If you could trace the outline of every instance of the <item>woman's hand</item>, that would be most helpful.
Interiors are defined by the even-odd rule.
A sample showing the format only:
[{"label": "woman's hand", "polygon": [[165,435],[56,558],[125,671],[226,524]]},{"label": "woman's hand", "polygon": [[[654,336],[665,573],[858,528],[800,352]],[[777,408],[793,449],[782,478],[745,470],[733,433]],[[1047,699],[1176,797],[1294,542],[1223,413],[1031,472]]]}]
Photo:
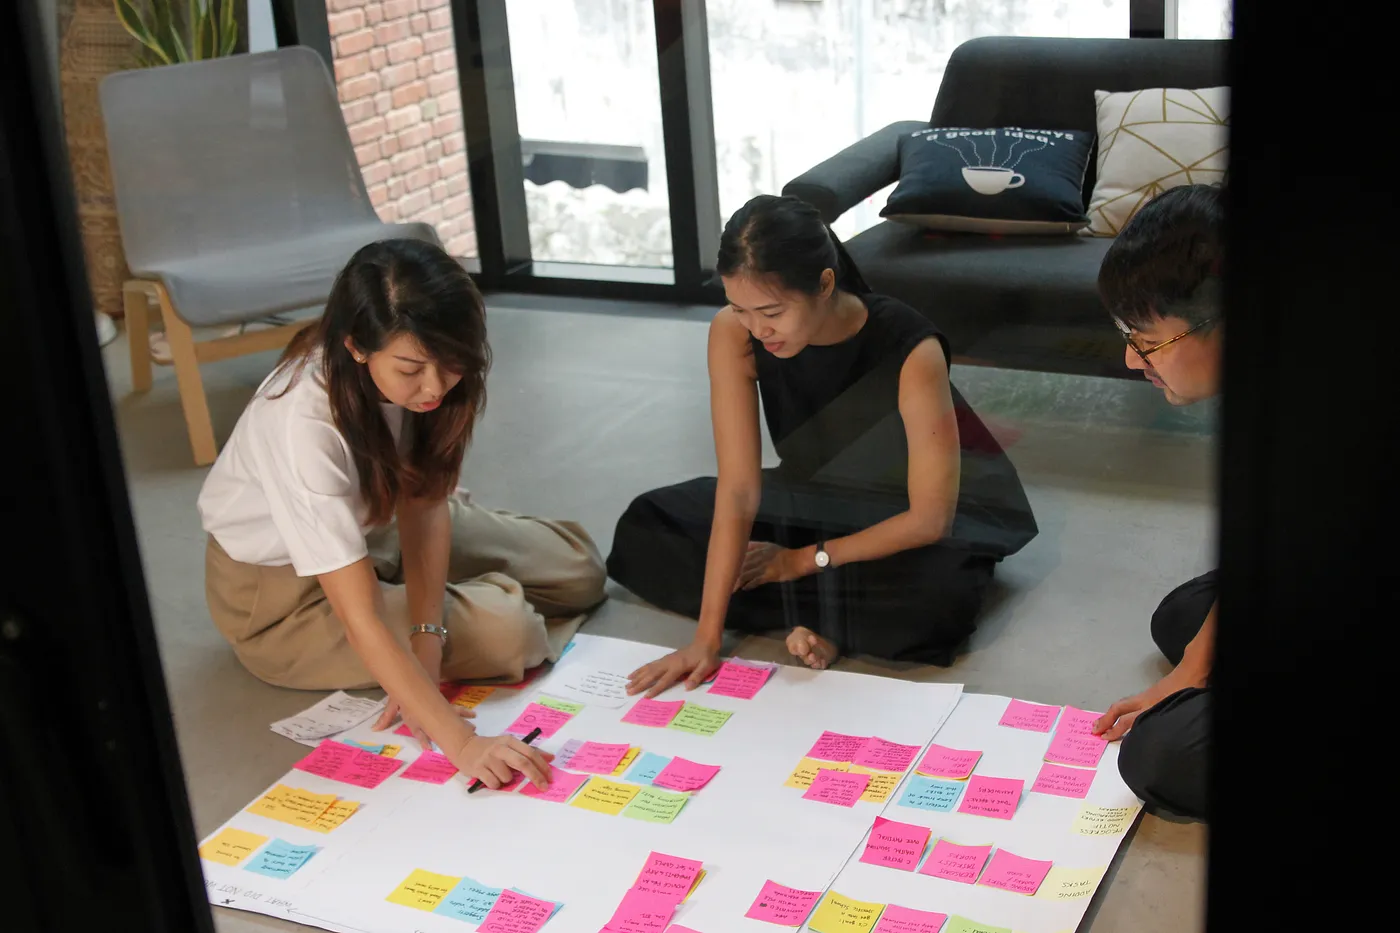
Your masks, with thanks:
[{"label": "woman's hand", "polygon": [[[438,636],[428,633],[414,635],[410,641],[413,655],[433,683],[439,683],[444,643]],[[391,726],[401,713],[401,705],[391,696],[388,700],[384,712],[372,728],[376,731],[381,731]],[[413,736],[420,744],[423,750],[430,750],[432,746],[425,732],[406,715],[402,718]],[[462,718],[473,718],[476,713],[463,707],[453,706],[453,710]]]},{"label": "woman's hand", "polygon": [[770,543],[750,541],[733,591],[753,589],[764,584],[786,582],[798,579],[806,574],[799,565],[801,552]]},{"label": "woman's hand", "polygon": [[547,788],[550,782],[552,754],[533,748],[514,736],[505,735],[490,737],[473,735],[460,750],[448,755],[450,761],[469,779],[481,781],[487,788],[497,789],[511,781],[516,771],[522,772],[532,784],[541,789]]},{"label": "woman's hand", "polygon": [[627,692],[633,695],[644,690],[648,699],[656,696],[684,677],[686,690],[693,690],[705,681],[719,666],[719,644],[697,639],[688,646],[633,671],[630,676]]}]

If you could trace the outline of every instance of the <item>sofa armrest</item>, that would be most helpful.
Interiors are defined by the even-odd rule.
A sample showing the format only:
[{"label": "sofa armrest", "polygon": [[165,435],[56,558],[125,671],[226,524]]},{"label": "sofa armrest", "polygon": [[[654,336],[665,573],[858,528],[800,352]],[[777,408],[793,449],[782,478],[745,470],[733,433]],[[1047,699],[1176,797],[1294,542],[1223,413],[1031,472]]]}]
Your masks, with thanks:
[{"label": "sofa armrest", "polygon": [[783,194],[797,197],[813,205],[828,224],[861,201],[899,179],[898,137],[928,127],[927,121],[901,121],[892,124],[862,139],[788,182],[782,190]]}]

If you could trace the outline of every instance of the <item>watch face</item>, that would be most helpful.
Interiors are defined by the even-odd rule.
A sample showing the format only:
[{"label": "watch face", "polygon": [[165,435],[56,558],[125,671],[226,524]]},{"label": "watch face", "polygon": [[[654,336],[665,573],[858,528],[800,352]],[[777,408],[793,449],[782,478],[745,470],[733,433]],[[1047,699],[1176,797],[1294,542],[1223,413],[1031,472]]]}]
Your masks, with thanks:
[{"label": "watch face", "polygon": [[828,566],[830,559],[829,554],[824,550],[817,550],[815,557],[815,561],[818,567],[824,567]]}]

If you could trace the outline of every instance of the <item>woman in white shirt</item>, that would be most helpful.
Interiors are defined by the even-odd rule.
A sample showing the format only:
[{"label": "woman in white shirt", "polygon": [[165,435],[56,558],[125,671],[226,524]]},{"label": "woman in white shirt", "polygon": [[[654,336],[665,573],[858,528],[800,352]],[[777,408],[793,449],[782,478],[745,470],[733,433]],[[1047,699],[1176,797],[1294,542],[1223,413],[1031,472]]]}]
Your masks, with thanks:
[{"label": "woman in white shirt", "polygon": [[248,670],[268,683],[305,690],[383,686],[391,700],[376,728],[387,728],[400,713],[421,742],[431,738],[464,774],[495,788],[521,770],[534,784],[548,784],[548,757],[510,736],[480,737],[438,690],[439,680],[499,678],[519,681],[525,670],[556,657],[583,613],[602,601],[605,570],[595,545],[580,526],[482,509],[456,488],[465,450],[483,405],[490,358],[481,296],[462,266],[435,245],[404,239],[374,243],[359,250],[338,277],[319,323],[300,333],[249,404],[205,482],[199,501],[207,543],[206,590],[212,617]]}]

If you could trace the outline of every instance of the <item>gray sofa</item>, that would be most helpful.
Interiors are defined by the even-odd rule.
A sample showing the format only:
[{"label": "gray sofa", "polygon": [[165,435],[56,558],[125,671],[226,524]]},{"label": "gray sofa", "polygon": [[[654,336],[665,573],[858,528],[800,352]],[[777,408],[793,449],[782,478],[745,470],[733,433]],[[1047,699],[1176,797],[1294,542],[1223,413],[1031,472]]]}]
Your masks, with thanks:
[{"label": "gray sofa", "polygon": [[[907,301],[932,319],[948,335],[954,353],[963,360],[1013,368],[1091,375],[1126,376],[1122,342],[1106,317],[1096,295],[1096,271],[1112,239],[1076,236],[1001,236],[927,232],[913,226],[885,221],[849,240],[847,247],[873,289]],[[1150,87],[1198,88],[1228,85],[1226,40],[1084,39],[990,37],[965,41],[952,54],[932,109],[931,125],[978,127],[1016,126],[1095,130],[1094,90],[1122,91]],[[858,142],[788,183],[782,191],[810,202],[830,221],[899,178],[897,137],[930,124],[908,121],[893,124]],[[1094,186],[1096,148],[1082,189],[1086,204]]]}]

